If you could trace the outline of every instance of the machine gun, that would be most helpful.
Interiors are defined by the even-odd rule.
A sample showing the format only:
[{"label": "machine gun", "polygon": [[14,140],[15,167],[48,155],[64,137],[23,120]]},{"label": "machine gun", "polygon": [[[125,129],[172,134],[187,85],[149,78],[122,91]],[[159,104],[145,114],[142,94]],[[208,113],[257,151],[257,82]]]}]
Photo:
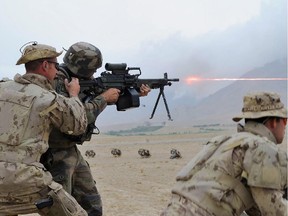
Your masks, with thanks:
[{"label": "machine gun", "polygon": [[[88,101],[104,92],[105,91],[110,88],[118,88],[121,92],[118,100],[116,103],[117,111],[124,111],[130,108],[140,107],[139,91],[142,84],[147,84],[152,89],[160,89],[156,102],[151,115],[150,119],[152,119],[157,108],[160,97],[162,96],[165,106],[169,120],[172,120],[164,92],[164,86],[171,86],[173,82],[177,82],[180,80],[178,78],[172,79],[168,79],[167,73],[164,73],[164,78],[150,79],[138,79],[141,74],[141,69],[138,67],[127,67],[127,63],[106,63],[105,66],[106,71],[102,72],[100,77],[94,78],[90,80],[81,80],[79,81],[81,92],[79,93],[85,94],[84,101],[82,102]],[[129,72],[134,70],[139,72],[135,74],[130,74]]]}]

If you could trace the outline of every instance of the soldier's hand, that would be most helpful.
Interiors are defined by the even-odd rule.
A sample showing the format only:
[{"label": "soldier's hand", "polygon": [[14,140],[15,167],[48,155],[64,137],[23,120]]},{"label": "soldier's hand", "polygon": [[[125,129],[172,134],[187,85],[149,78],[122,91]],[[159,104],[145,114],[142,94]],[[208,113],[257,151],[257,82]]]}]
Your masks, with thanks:
[{"label": "soldier's hand", "polygon": [[71,98],[72,97],[77,97],[80,91],[80,87],[78,78],[72,77],[71,83],[70,81],[69,83],[67,79],[65,79],[64,83],[65,81],[65,85],[66,89],[68,92]]},{"label": "soldier's hand", "polygon": [[115,88],[111,88],[101,94],[104,98],[106,102],[110,104],[113,103],[117,102],[118,98],[119,98],[120,90]]},{"label": "soldier's hand", "polygon": [[142,84],[140,88],[140,94],[139,92],[140,96],[147,96],[148,94],[151,90],[151,88],[147,85]]}]

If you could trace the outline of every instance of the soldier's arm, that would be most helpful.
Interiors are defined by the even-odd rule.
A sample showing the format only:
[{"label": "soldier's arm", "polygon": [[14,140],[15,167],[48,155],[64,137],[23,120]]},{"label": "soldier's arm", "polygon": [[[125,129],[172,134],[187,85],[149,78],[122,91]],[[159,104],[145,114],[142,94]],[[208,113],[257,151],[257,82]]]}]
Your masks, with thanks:
[{"label": "soldier's arm", "polygon": [[119,96],[120,90],[119,90],[115,88],[110,88],[101,94],[86,103],[84,103],[84,106],[86,110],[88,118],[88,124],[91,123],[95,122],[96,119],[99,114],[106,108],[107,104],[111,103],[115,103],[118,100]]},{"label": "soldier's arm", "polygon": [[283,191],[255,187],[251,187],[251,192],[254,199],[262,215],[272,215],[283,216],[287,216],[287,212],[288,206],[287,200],[283,199]]},{"label": "soldier's arm", "polygon": [[107,104],[103,96],[100,95],[96,97],[95,98],[88,102],[83,104],[85,108],[87,114],[88,120],[88,124],[91,123],[95,122],[96,119],[101,112],[106,108]]},{"label": "soldier's arm", "polygon": [[87,123],[87,118],[84,106],[78,97],[78,94],[80,90],[79,82],[77,78],[72,78],[70,82],[66,79],[64,81],[65,87],[70,97],[63,96],[54,92],[56,97],[52,106],[51,107],[50,117],[52,124],[62,132],[71,135],[80,135],[86,131]]},{"label": "soldier's arm", "polygon": [[87,125],[87,118],[84,106],[78,97],[75,97],[67,98],[63,96],[59,95],[58,94],[52,106],[55,106],[53,110],[50,111],[49,116],[50,119],[53,125],[57,128],[62,132],[71,135],[79,135],[84,133],[86,129]]}]

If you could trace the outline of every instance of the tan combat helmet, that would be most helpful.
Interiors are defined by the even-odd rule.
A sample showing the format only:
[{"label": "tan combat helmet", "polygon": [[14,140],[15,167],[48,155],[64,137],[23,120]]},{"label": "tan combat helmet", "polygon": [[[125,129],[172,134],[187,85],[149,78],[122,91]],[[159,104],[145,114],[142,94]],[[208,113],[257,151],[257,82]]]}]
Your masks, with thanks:
[{"label": "tan combat helmet", "polygon": [[265,117],[274,117],[287,118],[287,109],[285,108],[283,103],[281,102],[280,97],[277,93],[269,92],[258,92],[254,93],[250,93],[243,97],[243,103],[242,114],[233,118],[233,121],[237,122],[241,120],[243,118],[255,119]]},{"label": "tan combat helmet", "polygon": [[[24,64],[38,59],[49,58],[55,58],[61,55],[63,51],[59,52],[58,53],[54,47],[42,44],[38,44],[37,42],[33,42],[32,44],[28,45],[24,48],[23,53],[21,50],[22,46],[20,49],[20,53],[21,51],[22,55],[17,62],[16,65]],[[24,47],[26,45],[25,43]]]}]

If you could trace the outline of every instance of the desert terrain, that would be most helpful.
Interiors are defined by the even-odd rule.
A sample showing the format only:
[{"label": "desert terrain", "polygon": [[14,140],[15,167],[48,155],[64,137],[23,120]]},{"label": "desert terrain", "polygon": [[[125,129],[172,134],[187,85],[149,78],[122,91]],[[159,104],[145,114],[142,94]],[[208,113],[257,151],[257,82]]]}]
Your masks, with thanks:
[{"label": "desert terrain", "polygon": [[[235,126],[212,125],[214,126],[183,128],[170,128],[165,127],[159,130],[149,133],[137,135],[109,135],[102,133],[98,135],[94,135],[91,141],[79,147],[84,156],[87,150],[96,152],[94,157],[85,157],[89,163],[95,179],[97,183],[97,187],[102,197],[104,212],[104,216],[158,216],[165,207],[169,201],[171,189],[175,181],[175,177],[177,173],[200,149],[202,144],[206,142],[212,137],[217,135],[234,133],[236,131]],[[173,147],[181,153],[182,158],[176,159],[170,159],[170,151]],[[148,158],[143,158],[137,153],[140,148],[148,149],[152,156]],[[114,157],[111,153],[112,148],[119,148],[123,154],[119,157]],[[283,143],[282,147],[287,149],[287,138]]]},{"label": "desert terrain", "polygon": [[[209,135],[206,133],[169,133],[132,136],[116,136],[98,135],[88,144],[80,147],[83,153],[87,150],[92,149],[96,152],[95,158],[87,158],[97,183],[97,186],[102,196],[105,216],[122,216],[126,215],[137,216],[153,216],[159,215],[161,211],[167,204],[170,198],[170,192],[177,173],[195,154],[199,149],[202,143],[208,140]],[[170,159],[170,151],[173,147],[181,153],[182,158],[178,159]],[[143,158],[137,153],[140,148],[148,149],[151,154],[150,158]],[[116,148],[120,149],[122,153],[121,157],[113,157],[111,153],[111,148]]]}]

